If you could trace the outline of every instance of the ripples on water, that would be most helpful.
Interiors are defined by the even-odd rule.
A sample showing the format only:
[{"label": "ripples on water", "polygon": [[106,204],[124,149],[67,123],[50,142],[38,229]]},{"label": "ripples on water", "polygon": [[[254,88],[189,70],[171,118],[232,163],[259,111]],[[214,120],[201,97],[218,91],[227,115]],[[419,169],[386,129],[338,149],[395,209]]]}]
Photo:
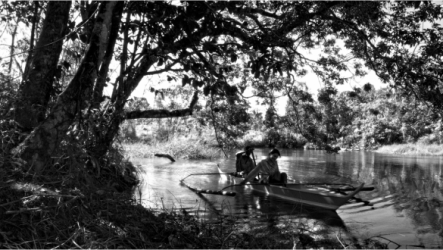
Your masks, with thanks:
[{"label": "ripples on water", "polygon": [[[203,160],[198,161],[182,160],[172,163],[165,159],[135,159],[134,163],[141,165],[144,172],[140,198],[147,207],[171,211],[184,209],[188,212],[210,221],[218,217],[217,215],[231,216],[241,222],[275,225],[292,221],[300,221],[318,227],[344,228],[356,235],[365,238],[371,237],[385,243],[391,248],[443,248],[443,226],[442,157],[419,157],[397,156],[367,152],[342,152],[336,155],[326,154],[322,151],[281,150],[282,156],[278,161],[281,171],[287,172],[291,178],[301,182],[349,183],[356,185],[362,182],[376,187],[375,191],[359,193],[358,197],[371,202],[374,208],[358,203],[348,204],[333,212],[298,204],[292,204],[282,200],[250,192],[231,197],[212,195],[197,195],[179,183],[180,179],[194,173],[217,173],[217,163],[225,172],[231,172],[235,169],[234,159],[223,159],[211,161]],[[209,175],[190,176],[186,181],[194,187],[209,189],[220,189],[226,186],[226,179],[221,176]],[[255,155],[258,161],[266,156],[268,150],[255,149]]]}]

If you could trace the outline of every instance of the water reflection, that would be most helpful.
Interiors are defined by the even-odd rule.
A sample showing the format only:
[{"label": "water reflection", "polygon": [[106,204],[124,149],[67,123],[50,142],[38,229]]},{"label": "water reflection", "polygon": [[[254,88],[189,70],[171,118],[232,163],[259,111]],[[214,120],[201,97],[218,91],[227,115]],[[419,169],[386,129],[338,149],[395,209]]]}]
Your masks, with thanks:
[{"label": "water reflection", "polygon": [[[345,221],[349,219],[351,225],[362,234],[385,237],[404,246],[430,248],[442,248],[442,212],[441,203],[443,199],[441,189],[441,157],[417,157],[397,156],[369,153],[364,153],[366,158],[371,157],[370,165],[362,156],[359,161],[362,168],[358,175],[354,175],[356,179],[367,183],[371,182],[377,188],[376,192],[366,193],[360,195],[374,202],[376,210],[367,212],[362,215],[351,211],[340,214]],[[365,166],[369,166],[374,170],[365,173]],[[366,228],[362,225],[372,225]]]},{"label": "water reflection", "polygon": [[[192,173],[214,173],[218,163],[225,172],[233,171],[234,167],[233,159],[222,159],[218,161],[190,161],[180,160],[172,164],[167,159],[135,159],[134,162],[141,165],[145,171],[143,175],[144,185],[140,197],[147,206],[162,209],[183,209],[209,220],[217,215],[233,216],[248,223],[266,223],[270,226],[278,227],[279,223],[302,220],[309,224],[342,228],[348,228],[358,235],[390,240],[400,244],[402,248],[411,247],[439,248],[443,247],[443,218],[442,157],[413,157],[388,155],[369,152],[345,152],[335,155],[326,154],[321,151],[281,150],[282,156],[278,161],[282,171],[287,172],[292,179],[303,182],[351,183],[356,185],[362,182],[376,187],[375,191],[359,193],[359,197],[374,204],[374,208],[357,204],[345,205],[335,213],[325,215],[325,210],[318,211],[314,208],[290,203],[251,192],[246,192],[235,197],[229,197],[209,195],[197,195],[179,183],[180,179]],[[226,185],[226,179],[221,176],[207,175],[189,177],[190,184],[199,188],[220,189]],[[256,149],[255,154],[258,161],[265,157],[268,151]],[[389,247],[398,247],[391,243]]]}]

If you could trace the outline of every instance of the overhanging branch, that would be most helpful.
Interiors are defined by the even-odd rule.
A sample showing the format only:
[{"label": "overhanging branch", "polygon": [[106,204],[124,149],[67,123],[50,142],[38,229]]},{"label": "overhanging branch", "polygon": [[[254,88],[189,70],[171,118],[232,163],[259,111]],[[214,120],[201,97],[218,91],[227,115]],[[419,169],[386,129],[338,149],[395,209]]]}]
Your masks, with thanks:
[{"label": "overhanging branch", "polygon": [[192,110],[188,108],[187,109],[175,110],[171,110],[173,111],[163,109],[161,110],[142,110],[144,111],[139,110],[128,112],[126,114],[126,119],[130,119],[149,118],[160,118],[181,117],[188,116],[192,115]]},{"label": "overhanging branch", "polygon": [[127,112],[125,114],[125,119],[130,119],[151,118],[164,118],[179,117],[183,117],[192,115],[192,114],[194,107],[198,100],[198,91],[195,91],[191,100],[189,107],[185,109],[169,110],[164,109],[152,110],[138,110]]}]

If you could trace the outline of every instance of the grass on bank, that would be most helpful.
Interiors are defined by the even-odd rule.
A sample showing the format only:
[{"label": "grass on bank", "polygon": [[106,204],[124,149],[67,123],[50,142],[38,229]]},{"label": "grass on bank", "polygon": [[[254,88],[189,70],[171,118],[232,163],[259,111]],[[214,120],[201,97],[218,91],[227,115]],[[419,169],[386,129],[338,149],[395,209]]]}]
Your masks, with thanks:
[{"label": "grass on bank", "polygon": [[[218,145],[217,136],[213,128],[209,126],[203,129],[194,129],[178,132],[164,124],[158,125],[137,125],[133,122],[128,122],[122,125],[119,138],[123,145],[128,156],[135,158],[153,158],[155,153],[163,154],[167,154],[177,159],[212,159],[220,157],[223,153]],[[246,146],[252,146],[257,148],[264,147],[268,147],[270,143],[265,131],[250,130],[242,136],[235,139],[236,147],[243,148]],[[301,135],[292,133],[280,138],[275,146],[282,148],[300,148],[307,142]]]},{"label": "grass on bank", "polygon": [[[186,135],[177,135],[170,137],[166,140],[159,140],[153,139],[147,140],[142,136],[132,135],[132,140],[124,140],[123,146],[127,155],[131,158],[153,158],[155,154],[167,154],[176,159],[215,159],[223,156],[223,152],[218,145],[215,135],[206,131],[204,134],[200,135],[193,133]],[[265,139],[264,133],[257,131],[251,131],[243,137],[236,140],[236,144],[239,148],[243,148],[246,146],[252,146],[257,148],[270,146]],[[300,147],[306,143],[301,139],[296,140],[302,144],[292,143],[286,143],[284,146]],[[284,145],[276,145],[282,147]]]},{"label": "grass on bank", "polygon": [[383,146],[376,150],[376,152],[382,153],[395,154],[407,155],[428,156],[443,156],[443,145],[431,144],[424,144],[418,143],[414,144],[411,143],[407,144],[401,144],[387,145]]},{"label": "grass on bank", "polygon": [[221,149],[217,147],[209,144],[206,140],[202,139],[196,139],[181,137],[175,137],[167,141],[160,142],[146,143],[142,141],[133,142],[129,142],[123,143],[123,147],[125,151],[127,156],[131,158],[153,158],[155,154],[167,154],[171,156],[176,159],[212,159],[219,158],[222,154]]},{"label": "grass on bank", "polygon": [[155,154],[166,154],[176,159],[212,159],[220,157],[222,153],[218,145],[214,131],[212,129],[198,130],[191,130],[186,133],[178,133],[169,131],[167,127],[163,126],[156,127],[158,128],[150,132],[145,131],[146,126],[142,125],[135,125],[131,123],[127,123],[122,126],[119,138],[125,151],[125,155],[131,158],[153,158]]}]

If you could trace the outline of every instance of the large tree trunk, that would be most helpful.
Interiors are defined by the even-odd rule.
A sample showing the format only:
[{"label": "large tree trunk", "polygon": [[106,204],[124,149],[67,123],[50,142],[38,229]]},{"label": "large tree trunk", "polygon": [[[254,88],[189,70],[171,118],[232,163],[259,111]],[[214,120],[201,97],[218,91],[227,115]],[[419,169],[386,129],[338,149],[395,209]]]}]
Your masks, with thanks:
[{"label": "large tree trunk", "polygon": [[8,74],[11,74],[12,70],[12,67],[15,56],[14,54],[15,52],[15,39],[17,32],[18,24],[17,22],[12,33],[11,38],[12,38],[10,52],[10,60],[8,70]]},{"label": "large tree trunk", "polygon": [[32,61],[34,50],[34,43],[37,27],[38,27],[39,17],[38,18],[39,2],[37,1],[36,0],[35,5],[34,12],[31,30],[31,35],[29,45],[29,50],[27,60],[27,62],[25,66],[25,71],[23,72],[28,72],[30,64]]},{"label": "large tree trunk", "polygon": [[[80,66],[72,80],[65,91],[59,97],[51,112],[43,123],[35,129],[17,149],[20,156],[27,161],[27,165],[35,167],[34,171],[38,173],[44,168],[45,164],[50,163],[51,157],[56,153],[61,141],[64,139],[69,128],[73,123],[76,116],[79,115],[81,110],[87,107],[91,99],[95,80],[106,49],[109,37],[109,30],[112,16],[115,12],[115,7],[118,2],[112,1],[107,2],[101,2],[89,43],[89,47]],[[122,3],[118,7],[123,8]]]},{"label": "large tree trunk", "polygon": [[[121,22],[123,10],[122,6],[116,6],[117,11],[112,18],[112,23],[110,31],[109,38],[108,47],[104,56],[103,62],[100,69],[96,85],[95,86],[93,96],[93,108],[98,108],[100,104],[103,100],[103,91],[106,84],[107,79],[108,75],[109,67],[113,57],[115,45],[117,40]],[[123,5],[123,2],[119,2],[118,5]]]},{"label": "large tree trunk", "polygon": [[19,89],[18,99],[15,105],[15,121],[26,130],[30,130],[37,126],[40,122],[44,120],[47,106],[50,96],[60,54],[62,50],[63,39],[66,34],[71,1],[50,1],[47,6],[47,10],[41,34],[36,46],[33,52],[33,56],[29,57],[27,63],[30,67],[26,67],[25,74]]}]

